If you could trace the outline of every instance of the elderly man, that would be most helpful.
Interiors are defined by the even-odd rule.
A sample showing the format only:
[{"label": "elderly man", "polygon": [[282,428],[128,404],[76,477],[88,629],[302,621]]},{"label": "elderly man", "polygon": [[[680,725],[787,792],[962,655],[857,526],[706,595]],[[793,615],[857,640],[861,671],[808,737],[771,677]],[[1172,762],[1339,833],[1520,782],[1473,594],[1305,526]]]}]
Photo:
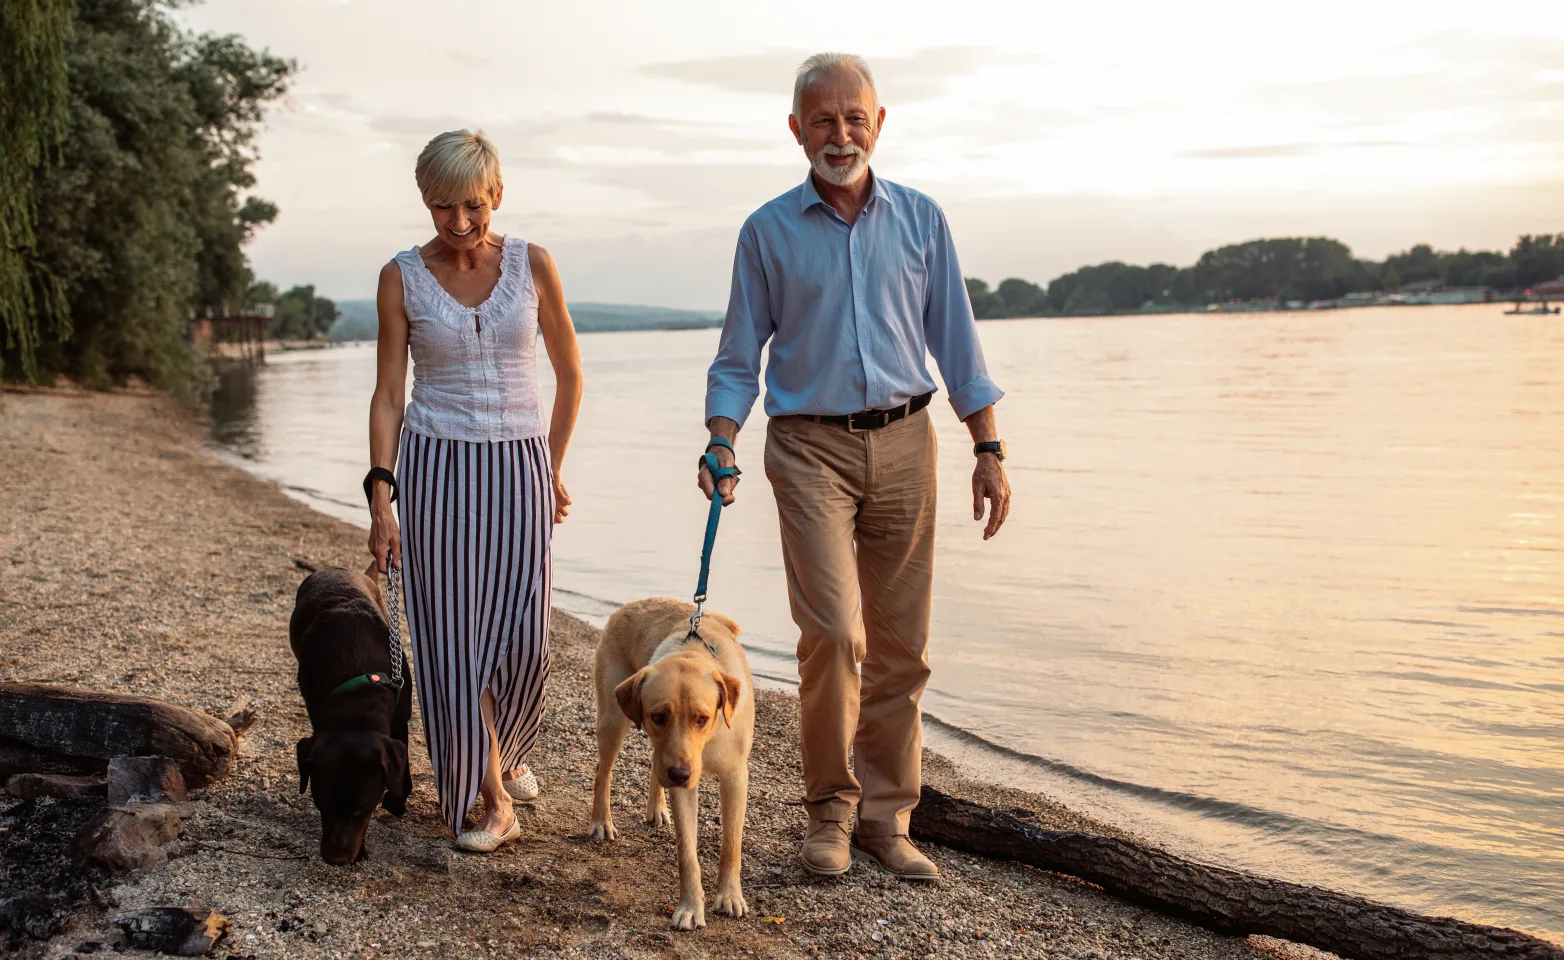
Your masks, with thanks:
[{"label": "elderly man", "polygon": [[[868,165],[885,118],[867,64],[858,56],[820,53],[798,68],[789,126],[812,166],[806,181],[756,211],[740,230],[726,323],[709,376],[705,412],[713,451],[722,466],[734,465],[733,443],[757,396],[762,347],[768,342],[765,469],[775,493],[792,615],[798,627],[803,755],[809,823],[801,854],[806,869],[821,875],[843,874],[859,856],[904,879],[933,880],[939,871],[906,837],[922,780],[919,700],[929,675],[927,656],[935,533],[936,439],[926,408],[935,390],[924,359],[932,351],[950,395],[948,400],[975,440],[974,518],[987,518],[983,539],[996,535],[1008,514],[1010,494],[992,407],[1003,394],[987,374],[972,312],[944,214],[928,196],[877,177]],[[714,495],[711,475],[702,467],[697,479],[706,497]],[[735,480],[724,477],[715,490],[731,503]]]}]

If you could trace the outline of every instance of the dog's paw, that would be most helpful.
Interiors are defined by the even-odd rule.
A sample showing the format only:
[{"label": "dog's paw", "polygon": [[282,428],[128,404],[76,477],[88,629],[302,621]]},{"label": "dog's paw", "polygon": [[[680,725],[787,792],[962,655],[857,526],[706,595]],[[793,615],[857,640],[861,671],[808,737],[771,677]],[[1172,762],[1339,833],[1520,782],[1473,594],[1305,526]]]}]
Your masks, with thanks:
[{"label": "dog's paw", "polygon": [[741,891],[739,884],[734,883],[730,889],[725,887],[719,890],[714,898],[712,906],[715,913],[735,918],[741,918],[748,913],[747,903]]},{"label": "dog's paw", "polygon": [[706,926],[703,901],[698,899],[692,904],[681,901],[674,913],[670,925],[672,929],[683,931],[692,931]]},{"label": "dog's paw", "polygon": [[617,831],[610,819],[605,821],[591,823],[588,834],[589,838],[595,841],[613,841],[617,839]]},{"label": "dog's paw", "polygon": [[660,806],[656,808],[648,810],[645,815],[645,823],[649,826],[655,828],[669,827],[673,824],[668,806]]}]

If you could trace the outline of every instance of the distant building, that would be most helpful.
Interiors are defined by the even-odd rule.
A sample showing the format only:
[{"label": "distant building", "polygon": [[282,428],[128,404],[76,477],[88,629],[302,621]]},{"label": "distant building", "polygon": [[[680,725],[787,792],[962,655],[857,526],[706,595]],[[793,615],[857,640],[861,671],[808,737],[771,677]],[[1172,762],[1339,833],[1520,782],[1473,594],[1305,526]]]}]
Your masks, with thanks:
[{"label": "distant building", "polygon": [[1469,304],[1491,302],[1494,296],[1491,288],[1484,286],[1474,287],[1444,287],[1425,294],[1414,300],[1408,302],[1428,304]]}]

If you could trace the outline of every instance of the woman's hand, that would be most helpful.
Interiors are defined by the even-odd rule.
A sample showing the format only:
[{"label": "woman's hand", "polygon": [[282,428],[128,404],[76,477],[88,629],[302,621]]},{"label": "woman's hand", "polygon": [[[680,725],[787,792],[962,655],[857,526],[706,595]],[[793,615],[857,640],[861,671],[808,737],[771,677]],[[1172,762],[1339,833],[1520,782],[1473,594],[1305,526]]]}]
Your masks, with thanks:
[{"label": "woman's hand", "polygon": [[388,552],[392,555],[394,564],[400,569],[402,564],[400,532],[397,520],[389,503],[372,508],[372,524],[369,538],[368,547],[374,563],[374,568],[379,574],[387,573],[386,560]]},{"label": "woman's hand", "polygon": [[556,474],[553,480],[555,505],[554,524],[561,524],[569,513],[569,509],[573,502],[561,478]]}]

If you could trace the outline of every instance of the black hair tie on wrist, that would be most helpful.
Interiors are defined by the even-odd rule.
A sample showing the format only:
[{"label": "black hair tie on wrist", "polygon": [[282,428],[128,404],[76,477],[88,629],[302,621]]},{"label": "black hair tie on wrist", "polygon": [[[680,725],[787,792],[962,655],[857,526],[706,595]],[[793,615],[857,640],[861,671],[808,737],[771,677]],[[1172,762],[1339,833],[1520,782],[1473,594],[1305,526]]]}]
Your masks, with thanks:
[{"label": "black hair tie on wrist", "polygon": [[390,487],[391,492],[390,501],[394,503],[398,498],[399,490],[395,475],[389,470],[383,467],[375,466],[370,469],[364,479],[363,484],[366,500],[372,509],[373,504],[372,485],[375,480],[385,481]]}]

